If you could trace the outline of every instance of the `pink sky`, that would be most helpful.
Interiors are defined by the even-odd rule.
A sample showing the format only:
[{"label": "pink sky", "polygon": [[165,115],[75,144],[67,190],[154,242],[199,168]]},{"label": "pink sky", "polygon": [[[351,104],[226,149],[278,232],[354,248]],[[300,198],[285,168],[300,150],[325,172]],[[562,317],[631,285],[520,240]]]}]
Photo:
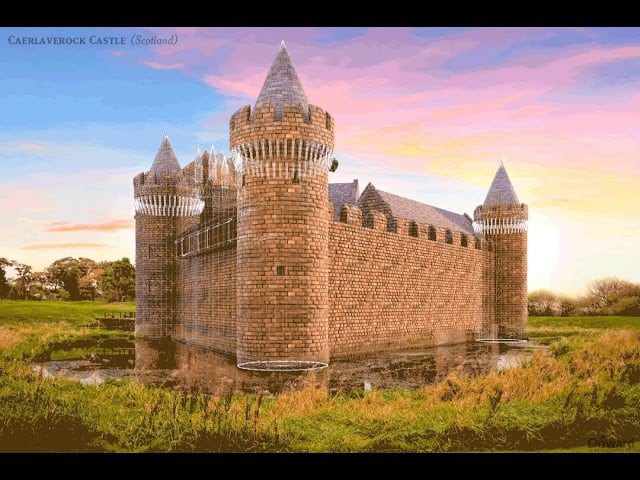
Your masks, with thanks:
[{"label": "pink sky", "polygon": [[[640,141],[637,134],[640,121],[640,29],[622,32],[594,29],[487,28],[417,32],[399,28],[375,28],[360,32],[303,28],[193,28],[185,29],[153,29],[156,34],[178,33],[178,45],[153,48],[136,53],[117,51],[117,58],[160,72],[172,71],[205,85],[219,95],[225,107],[202,117],[197,129],[226,135],[228,116],[242,105],[254,103],[280,41],[284,39],[310,102],[328,110],[336,120],[336,146],[341,165],[330,181],[347,181],[359,177],[363,188],[370,180],[380,188],[455,211],[471,213],[483,199],[499,161],[504,160],[520,199],[530,206],[530,289],[547,288],[573,293],[581,291],[588,281],[610,274],[640,282],[640,187]],[[103,243],[111,245],[101,255],[126,254],[133,258],[131,212],[110,208],[107,216],[76,218],[69,209],[41,216],[42,243]],[[1,193],[3,200],[46,211],[46,195],[29,195],[17,187]],[[10,148],[38,149],[38,143],[27,142]],[[147,145],[149,166],[158,145]],[[33,252],[15,250],[27,261]]]}]

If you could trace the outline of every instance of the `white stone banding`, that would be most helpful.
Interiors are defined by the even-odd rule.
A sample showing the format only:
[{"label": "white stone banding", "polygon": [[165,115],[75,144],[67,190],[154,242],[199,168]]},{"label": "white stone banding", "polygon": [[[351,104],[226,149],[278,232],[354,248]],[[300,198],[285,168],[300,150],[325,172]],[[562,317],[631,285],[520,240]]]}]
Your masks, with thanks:
[{"label": "white stone banding", "polygon": [[490,219],[484,219],[473,222],[473,227],[476,234],[509,234],[526,232],[528,229],[528,221],[523,219],[501,218]]},{"label": "white stone banding", "polygon": [[138,214],[157,216],[171,216],[178,217],[193,216],[201,214],[204,208],[205,203],[202,199],[195,197],[191,197],[171,195],[156,194],[154,195],[142,195],[134,199],[135,211]]}]

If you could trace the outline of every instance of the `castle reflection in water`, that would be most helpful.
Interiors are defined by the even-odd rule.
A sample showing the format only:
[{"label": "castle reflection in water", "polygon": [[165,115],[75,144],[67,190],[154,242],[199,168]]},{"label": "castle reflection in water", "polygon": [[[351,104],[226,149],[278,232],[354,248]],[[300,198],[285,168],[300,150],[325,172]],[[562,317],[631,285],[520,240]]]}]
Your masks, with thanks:
[{"label": "castle reflection in water", "polygon": [[275,394],[283,391],[310,386],[325,388],[331,393],[356,389],[418,388],[423,385],[437,383],[453,371],[467,375],[476,375],[519,366],[532,356],[532,350],[526,347],[511,345],[472,343],[435,347],[422,350],[415,350],[347,358],[334,361],[327,368],[308,371],[250,371],[238,369],[232,357],[178,343],[156,343],[137,338],[135,345],[135,367],[133,376],[142,381],[173,388],[195,390],[216,394],[236,392]]}]

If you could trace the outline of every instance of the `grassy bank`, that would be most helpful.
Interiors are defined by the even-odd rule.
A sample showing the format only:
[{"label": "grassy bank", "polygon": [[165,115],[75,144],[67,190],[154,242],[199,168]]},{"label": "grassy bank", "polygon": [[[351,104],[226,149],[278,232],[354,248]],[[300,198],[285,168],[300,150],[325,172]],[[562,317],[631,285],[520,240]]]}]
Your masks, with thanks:
[{"label": "grassy bank", "polygon": [[[54,342],[78,340],[108,333],[81,328],[82,320],[59,321],[42,316],[29,319],[23,326],[16,322],[15,310],[6,321],[4,308],[0,303],[0,326],[17,332],[13,343],[0,344],[0,450],[129,451],[424,451],[512,450],[517,451],[558,449],[590,451],[589,442],[599,445],[593,450],[609,450],[598,446],[635,439],[635,446],[619,445],[614,449],[640,451],[640,326],[634,319],[615,319],[615,326],[597,319],[555,319],[531,318],[532,335],[552,344],[552,355],[537,353],[525,367],[472,378],[460,377],[453,372],[444,382],[416,390],[354,391],[349,394],[329,395],[321,389],[310,388],[267,398],[251,395],[213,397],[196,393],[182,393],[125,381],[111,382],[98,386],[84,386],[67,379],[42,379],[33,373],[29,363],[35,352],[46,351]],[[37,329],[50,335],[42,340],[20,333],[24,330]],[[80,309],[95,308],[83,304]]]}]

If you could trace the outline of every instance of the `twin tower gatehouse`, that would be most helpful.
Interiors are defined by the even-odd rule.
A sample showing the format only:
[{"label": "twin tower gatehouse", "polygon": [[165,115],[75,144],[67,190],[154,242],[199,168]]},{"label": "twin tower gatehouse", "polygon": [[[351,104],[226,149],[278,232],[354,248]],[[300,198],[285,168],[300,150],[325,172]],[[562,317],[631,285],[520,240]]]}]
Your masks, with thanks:
[{"label": "twin tower gatehouse", "polygon": [[333,156],[335,123],[329,112],[309,103],[283,42],[254,106],[242,106],[230,119],[230,156],[210,151],[197,154],[195,160],[182,169],[166,135],[150,170],[134,177],[136,217],[136,336],[154,340],[167,339],[236,356],[238,367],[250,369],[301,369],[325,366],[333,358],[388,349],[447,344],[483,338],[526,339],[527,297],[527,206],[519,202],[503,164],[499,168],[483,204],[474,210],[475,219],[376,189],[371,183],[361,193],[358,182],[329,184],[329,175],[338,165]]}]

